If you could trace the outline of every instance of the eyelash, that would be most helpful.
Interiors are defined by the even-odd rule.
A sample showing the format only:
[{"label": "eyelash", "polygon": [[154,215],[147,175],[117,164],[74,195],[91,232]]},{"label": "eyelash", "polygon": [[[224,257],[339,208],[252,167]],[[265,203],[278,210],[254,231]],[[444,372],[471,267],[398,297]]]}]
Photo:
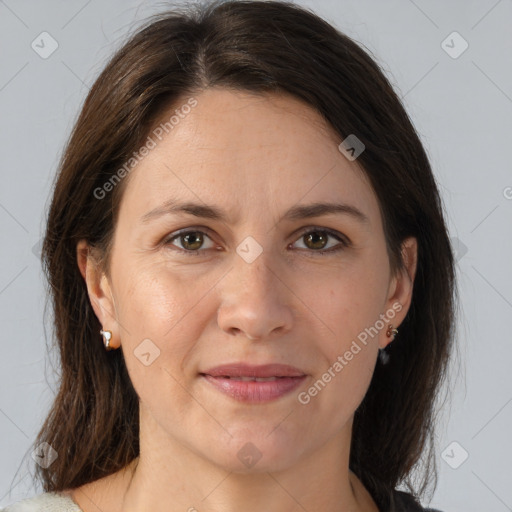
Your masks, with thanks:
[{"label": "eyelash", "polygon": [[[302,231],[297,239],[298,240],[308,234],[313,233],[322,233],[334,238],[340,242],[337,246],[332,247],[328,249],[316,250],[311,249],[305,251],[322,256],[336,253],[350,246],[351,242],[345,237],[342,234],[327,228],[313,227],[314,228],[309,227]],[[208,233],[200,229],[189,228],[174,233],[162,241],[163,245],[168,246],[172,246],[172,250],[175,250],[184,253],[188,256],[197,256],[207,249],[189,250],[182,249],[173,245],[171,242],[180,237],[190,233],[201,233],[211,238]]]}]

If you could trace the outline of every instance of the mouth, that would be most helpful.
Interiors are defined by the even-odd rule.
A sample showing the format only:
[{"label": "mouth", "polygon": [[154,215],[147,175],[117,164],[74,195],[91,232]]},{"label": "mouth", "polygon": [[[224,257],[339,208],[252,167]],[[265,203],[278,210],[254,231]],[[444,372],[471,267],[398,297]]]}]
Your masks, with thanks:
[{"label": "mouth", "polygon": [[216,390],[240,402],[253,403],[267,402],[284,396],[292,392],[306,379],[307,375],[302,371],[292,366],[272,364],[260,366],[252,366],[241,363],[220,366],[198,374]]}]

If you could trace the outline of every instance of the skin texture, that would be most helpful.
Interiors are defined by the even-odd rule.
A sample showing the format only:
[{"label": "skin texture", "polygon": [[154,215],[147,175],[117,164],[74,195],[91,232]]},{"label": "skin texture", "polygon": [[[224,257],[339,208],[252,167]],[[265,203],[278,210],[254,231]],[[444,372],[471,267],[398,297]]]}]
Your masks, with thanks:
[{"label": "skin texture", "polygon": [[[132,171],[120,206],[111,259],[110,280],[101,270],[84,240],[77,245],[77,258],[94,310],[104,329],[112,331],[111,346],[122,349],[130,376],[140,400],[140,456],[126,470],[68,492],[84,511],[224,512],[345,511],[379,511],[371,497],[348,467],[353,416],[369,386],[380,347],[384,347],[393,339],[385,335],[389,323],[398,328],[410,306],[417,254],[416,239],[408,239],[402,248],[408,271],[393,276],[390,271],[378,201],[356,161],[347,160],[337,147],[341,140],[313,109],[286,95],[259,96],[214,87],[195,96],[198,104]],[[296,366],[309,376],[300,389],[266,404],[244,404],[220,393],[197,374],[213,366],[238,361],[260,364],[275,362]],[[365,329],[375,325],[380,316],[396,304],[402,307],[379,331],[327,385],[305,405],[298,402],[297,394],[311,387]],[[171,198],[215,205],[226,210],[226,222],[184,214],[169,214],[142,223],[141,217]],[[289,221],[280,218],[290,207],[318,202],[342,201],[361,210],[369,219],[367,225],[344,213]],[[333,229],[349,239],[351,244],[337,252],[318,254],[322,242],[308,242],[305,232]],[[250,235],[263,251],[249,264],[235,249]],[[133,352],[147,338],[161,353],[148,367]],[[246,443],[252,443],[262,455],[254,466],[247,468],[236,455]],[[171,238],[182,228],[204,232],[202,244],[195,239]],[[340,245],[336,237],[325,237],[325,249]],[[199,254],[181,254],[192,245]]]}]

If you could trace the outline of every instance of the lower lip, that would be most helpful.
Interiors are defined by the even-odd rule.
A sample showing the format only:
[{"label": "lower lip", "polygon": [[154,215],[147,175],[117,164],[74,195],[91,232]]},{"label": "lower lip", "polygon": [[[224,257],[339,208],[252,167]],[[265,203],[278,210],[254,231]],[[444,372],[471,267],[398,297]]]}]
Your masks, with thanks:
[{"label": "lower lip", "polygon": [[273,381],[241,381],[220,377],[215,377],[203,374],[202,377],[212,384],[215,388],[237,400],[243,402],[256,403],[267,402],[283,396],[291,392],[300,386],[307,376],[295,377],[289,377],[279,378]]}]

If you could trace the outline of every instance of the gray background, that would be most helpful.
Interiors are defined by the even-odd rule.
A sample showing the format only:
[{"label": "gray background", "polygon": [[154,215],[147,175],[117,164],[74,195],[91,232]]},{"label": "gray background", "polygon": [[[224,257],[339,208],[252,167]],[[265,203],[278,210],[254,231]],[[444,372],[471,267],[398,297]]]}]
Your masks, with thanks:
[{"label": "gray background", "polygon": [[[458,323],[459,356],[448,385],[451,397],[438,421],[438,461],[441,479],[431,504],[447,512],[512,511],[512,428],[512,396],[510,320],[512,316],[512,172],[510,154],[512,129],[511,0],[451,1],[308,0],[296,3],[306,5],[364,45],[375,55],[401,96],[423,140],[439,182],[455,247],[458,253],[458,273],[462,308]],[[0,195],[0,302],[2,353],[0,363],[0,506],[40,492],[31,482],[29,466],[34,464],[28,449],[42,423],[56,389],[55,354],[47,352],[43,316],[45,298],[42,273],[37,256],[51,186],[60,154],[86,93],[108,57],[122,41],[127,31],[164,4],[153,2],[80,0],[46,1],[0,0],[0,106],[1,110]],[[59,43],[56,52],[44,59],[32,48],[45,30]],[[45,50],[51,48],[49,39],[45,39]],[[465,39],[469,46],[461,55]]]}]

